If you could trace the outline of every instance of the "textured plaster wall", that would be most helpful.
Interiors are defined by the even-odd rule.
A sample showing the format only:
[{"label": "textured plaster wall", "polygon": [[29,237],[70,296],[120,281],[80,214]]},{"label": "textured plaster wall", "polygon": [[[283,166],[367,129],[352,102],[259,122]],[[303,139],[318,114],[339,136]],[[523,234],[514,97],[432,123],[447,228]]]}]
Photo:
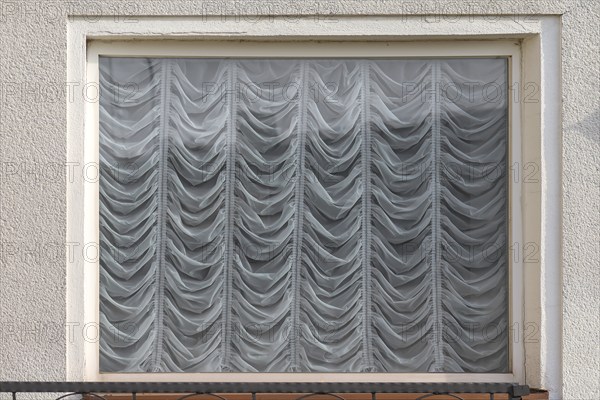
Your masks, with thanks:
[{"label": "textured plaster wall", "polygon": [[[562,168],[562,209],[544,216],[562,221],[562,231],[545,231],[542,235],[562,235],[562,248],[543,249],[543,258],[561,258],[562,274],[562,293],[544,293],[562,317],[562,394],[565,399],[600,399],[600,181],[600,107],[599,0],[529,1],[342,1],[302,2],[269,0],[261,2],[164,0],[144,1],[0,1],[0,327],[0,380],[62,380],[67,378],[66,348],[73,335],[94,335],[93,331],[83,332],[66,320],[66,266],[71,252],[83,250],[66,244],[66,199],[69,188],[69,173],[82,173],[66,167],[66,106],[70,92],[66,80],[67,50],[67,29],[70,15],[87,15],[90,22],[100,15],[195,15],[220,14],[365,15],[438,14],[515,15],[520,24],[539,15],[562,15],[562,149],[562,163],[555,168]],[[135,24],[135,19],[121,18],[118,22]],[[427,17],[433,26],[436,17]]]}]

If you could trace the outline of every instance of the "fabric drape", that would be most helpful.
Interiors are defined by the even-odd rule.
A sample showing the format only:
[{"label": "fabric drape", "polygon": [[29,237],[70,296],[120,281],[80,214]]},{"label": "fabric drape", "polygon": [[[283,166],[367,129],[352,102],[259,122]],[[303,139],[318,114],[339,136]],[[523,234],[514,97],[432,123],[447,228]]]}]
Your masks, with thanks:
[{"label": "fabric drape", "polygon": [[100,57],[100,327],[100,371],[105,372],[504,372],[508,371],[507,146],[506,59],[189,59]]}]

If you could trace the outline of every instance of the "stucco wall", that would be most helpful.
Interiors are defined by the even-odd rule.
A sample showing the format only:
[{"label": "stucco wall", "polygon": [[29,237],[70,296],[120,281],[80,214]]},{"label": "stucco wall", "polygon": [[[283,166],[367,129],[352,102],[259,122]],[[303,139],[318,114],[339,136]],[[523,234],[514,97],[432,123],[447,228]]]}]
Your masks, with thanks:
[{"label": "stucco wall", "polygon": [[[144,1],[12,1],[0,2],[0,330],[0,380],[62,380],[67,378],[66,343],[82,331],[72,327],[66,316],[66,266],[72,251],[83,251],[66,245],[66,199],[69,188],[69,173],[82,173],[65,167],[67,143],[67,104],[70,86],[66,84],[67,51],[67,28],[73,15],[131,15],[284,14],[365,15],[438,14],[515,15],[520,24],[542,15],[562,15],[562,148],[553,150],[562,152],[562,177],[562,210],[544,214],[544,218],[562,220],[562,234],[556,228],[542,235],[562,235],[562,247],[541,249],[541,260],[561,259],[563,293],[545,293],[548,303],[562,316],[562,392],[565,399],[600,399],[600,194],[599,183],[600,147],[599,4],[598,0],[525,2],[521,1],[356,1],[290,2],[269,0],[263,2],[164,0]],[[117,22],[135,24],[135,19],[120,18]],[[541,313],[555,312],[547,306]],[[435,16],[427,21],[435,27]]]}]

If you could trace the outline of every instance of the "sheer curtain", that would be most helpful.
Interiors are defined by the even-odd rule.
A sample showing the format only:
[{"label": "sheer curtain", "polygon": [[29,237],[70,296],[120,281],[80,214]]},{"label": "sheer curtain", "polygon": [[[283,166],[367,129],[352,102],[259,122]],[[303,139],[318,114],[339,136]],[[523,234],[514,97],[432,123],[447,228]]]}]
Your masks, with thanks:
[{"label": "sheer curtain", "polygon": [[100,241],[100,370],[101,372],[506,372],[508,368],[507,163],[507,61],[503,59],[369,59],[189,59],[100,57]]}]

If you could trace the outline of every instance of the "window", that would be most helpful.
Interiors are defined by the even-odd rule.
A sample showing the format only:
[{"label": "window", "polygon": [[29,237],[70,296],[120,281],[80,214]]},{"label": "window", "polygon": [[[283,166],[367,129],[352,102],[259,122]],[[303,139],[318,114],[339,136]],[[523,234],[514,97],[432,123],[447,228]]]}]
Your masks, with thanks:
[{"label": "window", "polygon": [[465,372],[502,373],[510,371],[510,314],[508,240],[509,192],[506,177],[509,144],[508,59],[503,57],[437,58],[220,58],[100,57],[100,64],[100,285],[100,372]]}]

